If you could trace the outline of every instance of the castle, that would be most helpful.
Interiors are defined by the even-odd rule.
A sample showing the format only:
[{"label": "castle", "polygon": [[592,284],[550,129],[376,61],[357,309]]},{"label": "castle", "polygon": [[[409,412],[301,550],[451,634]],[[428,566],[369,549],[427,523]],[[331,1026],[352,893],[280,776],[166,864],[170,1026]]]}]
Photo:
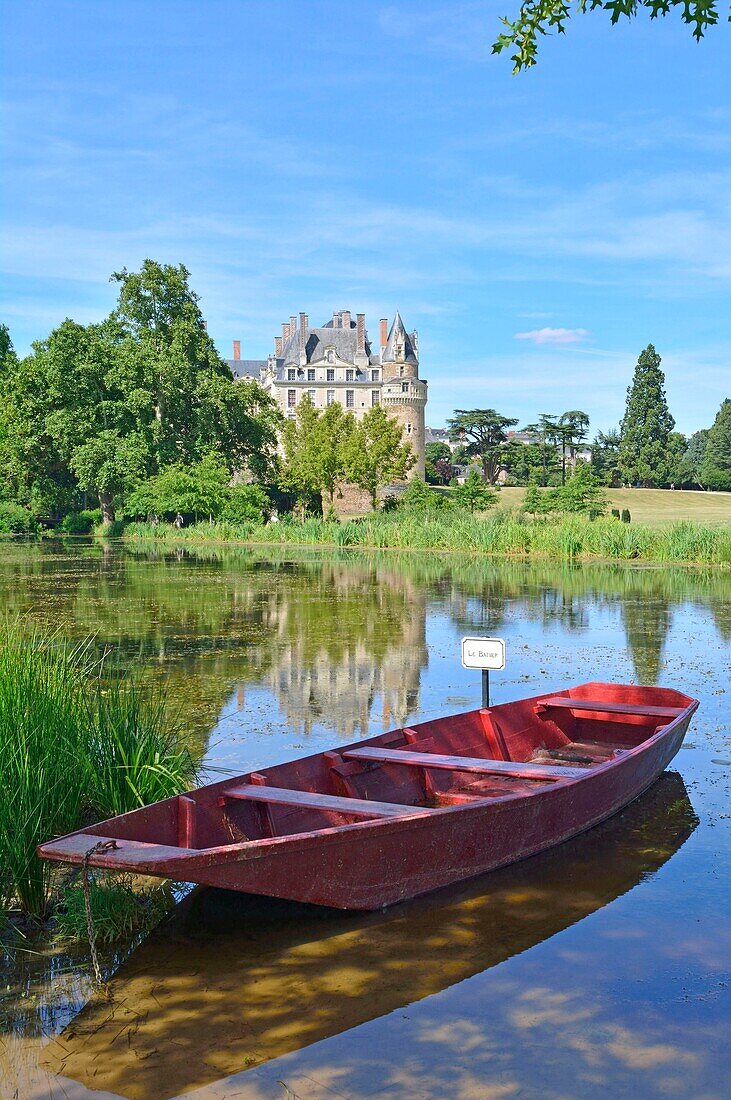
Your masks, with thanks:
[{"label": "castle", "polygon": [[275,398],[285,415],[292,417],[300,400],[307,394],[316,408],[324,408],[337,401],[359,420],[369,409],[380,404],[400,424],[404,441],[410,444],[417,460],[409,475],[424,477],[425,414],[427,383],[419,377],[418,337],[416,332],[407,333],[398,311],[390,328],[386,319],[380,321],[378,347],[374,348],[369,339],[363,313],[352,320],[350,311],[340,310],[322,327],[310,328],[307,314],[292,315],[274,341],[274,350],[265,361],[242,359],[240,341],[233,341],[233,358],[227,361],[235,379],[256,381]]}]

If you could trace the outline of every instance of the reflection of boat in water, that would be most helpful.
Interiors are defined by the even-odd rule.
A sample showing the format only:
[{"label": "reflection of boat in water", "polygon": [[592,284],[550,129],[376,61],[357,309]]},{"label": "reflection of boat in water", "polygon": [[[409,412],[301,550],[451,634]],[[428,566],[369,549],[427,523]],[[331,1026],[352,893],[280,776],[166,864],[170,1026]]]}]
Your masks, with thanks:
[{"label": "reflection of boat in water", "polygon": [[680,775],[666,772],[646,794],[615,817],[573,841],[524,862],[383,912],[354,914],[214,890],[198,890],[122,967],[112,983],[113,1006],[96,1002],[86,1007],[47,1050],[46,1067],[97,1089],[107,1089],[129,1098],[168,1097],[329,1037],[445,989],[539,943],[601,908],[661,868],[698,825]]},{"label": "reflection of boat in water", "polygon": [[38,846],[42,858],[151,875],[345,909],[374,910],[509,864],[575,836],[622,809],[654,781],[678,751],[698,701],[669,688],[589,682],[566,690],[427,721],[366,740],[224,780],[129,812]]}]

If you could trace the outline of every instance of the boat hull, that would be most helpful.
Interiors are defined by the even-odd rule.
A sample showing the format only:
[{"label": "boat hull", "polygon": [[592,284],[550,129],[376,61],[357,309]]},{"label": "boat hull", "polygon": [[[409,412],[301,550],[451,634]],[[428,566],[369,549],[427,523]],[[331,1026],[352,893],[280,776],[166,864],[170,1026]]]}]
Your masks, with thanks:
[{"label": "boat hull", "polygon": [[[574,778],[536,785],[536,789],[437,808],[426,814],[404,807],[404,816],[319,828],[237,844],[221,845],[200,849],[140,841],[140,815],[148,814],[152,830],[155,816],[173,799],[45,845],[39,850],[44,857],[79,862],[92,845],[117,837],[119,849],[94,853],[89,861],[95,866],[129,870],[229,889],[346,909],[373,910],[465,880],[527,857],[570,839],[619,812],[655,781],[678,751],[697,703],[684,697],[687,704],[681,713],[642,742]],[[230,780],[201,790],[214,792],[225,789]],[[359,745],[379,745],[381,737]]]}]

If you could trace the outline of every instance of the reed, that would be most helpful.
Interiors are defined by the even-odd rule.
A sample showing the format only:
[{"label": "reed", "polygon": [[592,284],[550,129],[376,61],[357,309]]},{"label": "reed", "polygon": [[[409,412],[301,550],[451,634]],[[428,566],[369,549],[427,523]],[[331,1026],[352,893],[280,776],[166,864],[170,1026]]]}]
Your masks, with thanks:
[{"label": "reed", "polygon": [[4,909],[13,901],[27,915],[42,918],[47,912],[51,881],[51,866],[36,857],[35,846],[47,837],[74,829],[83,816],[87,803],[88,765],[83,743],[85,712],[83,684],[88,673],[88,648],[72,648],[62,642],[35,634],[25,638],[18,624],[4,624],[0,648],[0,900]]},{"label": "reed", "polygon": [[90,706],[88,733],[84,740],[84,748],[88,759],[89,797],[95,816],[102,819],[119,815],[189,789],[196,779],[197,766],[183,739],[179,724],[170,718],[166,698],[160,691],[143,694],[134,679],[125,682],[113,681],[108,687],[99,689]]},{"label": "reed", "polygon": [[340,523],[312,517],[302,522],[286,519],[275,525],[250,525],[200,524],[179,532],[166,525],[131,524],[124,533],[130,541],[242,542],[249,545],[270,544],[424,550],[476,553],[498,557],[529,556],[565,560],[637,560],[716,565],[731,563],[731,530],[686,521],[666,528],[623,523],[607,516],[593,520],[575,515],[530,518],[524,513],[499,510],[478,516],[456,507],[445,514],[424,514],[401,509]]},{"label": "reed", "polygon": [[144,696],[135,684],[113,681],[106,689],[101,674],[104,666],[88,642],[73,647],[58,637],[25,632],[22,620],[0,624],[0,910],[19,909],[27,918],[44,919],[49,913],[54,883],[53,866],[37,857],[36,846],[46,839],[80,828],[88,821],[111,816],[187,789],[196,779],[196,767],[177,726],[168,721],[164,696]]}]

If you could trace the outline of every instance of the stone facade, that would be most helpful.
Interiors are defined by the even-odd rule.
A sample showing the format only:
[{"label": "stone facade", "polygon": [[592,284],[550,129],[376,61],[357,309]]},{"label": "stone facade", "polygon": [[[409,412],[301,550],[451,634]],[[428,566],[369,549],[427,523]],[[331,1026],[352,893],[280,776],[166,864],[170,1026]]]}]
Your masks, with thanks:
[{"label": "stone facade", "polygon": [[418,333],[407,333],[398,311],[389,329],[387,319],[380,320],[378,345],[374,346],[369,339],[364,314],[357,314],[354,321],[350,311],[342,310],[333,314],[332,320],[318,328],[310,328],[307,314],[292,315],[274,341],[274,350],[266,360],[242,360],[240,342],[234,340],[234,357],[227,362],[237,380],[257,380],[276,400],[286,416],[294,416],[298,404],[307,393],[316,408],[324,408],[336,401],[360,420],[374,405],[382,405],[401,426],[403,438],[412,447],[417,459],[410,475],[424,476],[425,414],[427,383],[419,378]]}]

